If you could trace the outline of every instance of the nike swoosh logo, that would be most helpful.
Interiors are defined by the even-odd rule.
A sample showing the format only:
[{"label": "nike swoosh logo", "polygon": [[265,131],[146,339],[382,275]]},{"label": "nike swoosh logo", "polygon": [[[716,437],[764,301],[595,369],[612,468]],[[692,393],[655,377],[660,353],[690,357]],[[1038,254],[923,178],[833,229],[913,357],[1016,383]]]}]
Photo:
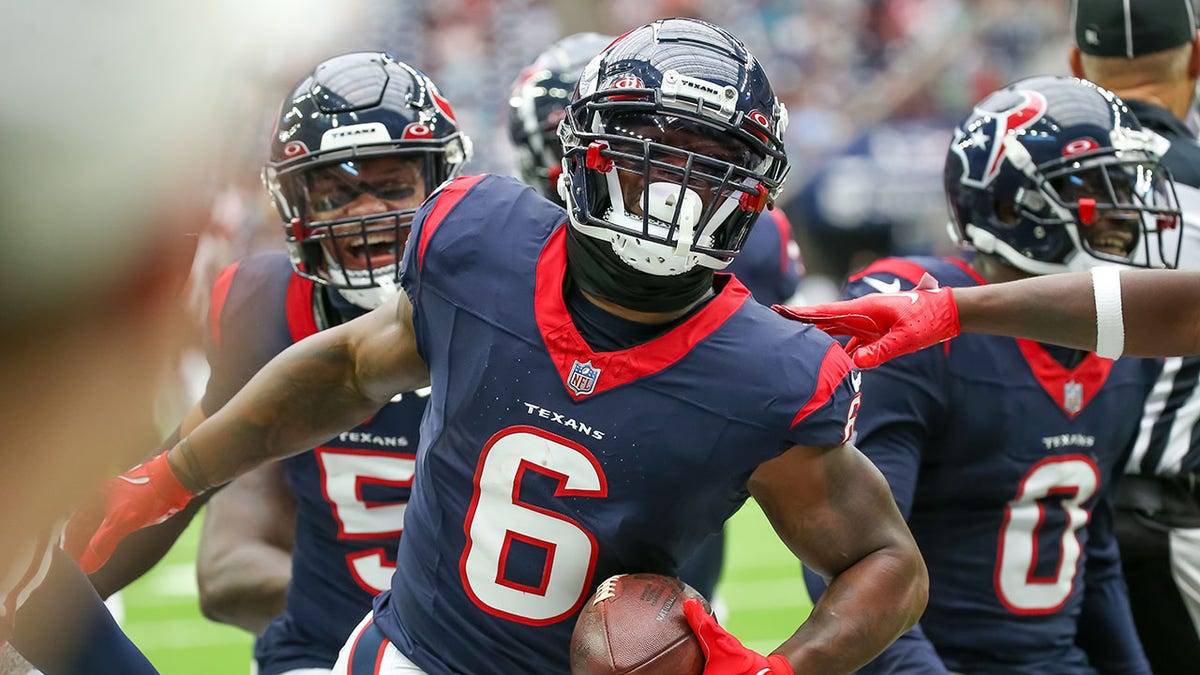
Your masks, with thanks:
[{"label": "nike swoosh logo", "polygon": [[886,283],[876,278],[869,276],[865,276],[862,280],[865,284],[882,293],[899,293],[901,284],[898,278],[889,283]]},{"label": "nike swoosh logo", "polygon": [[123,475],[119,475],[118,478],[129,483],[137,485],[141,485],[149,483],[149,478],[144,476],[135,478],[129,477]]}]

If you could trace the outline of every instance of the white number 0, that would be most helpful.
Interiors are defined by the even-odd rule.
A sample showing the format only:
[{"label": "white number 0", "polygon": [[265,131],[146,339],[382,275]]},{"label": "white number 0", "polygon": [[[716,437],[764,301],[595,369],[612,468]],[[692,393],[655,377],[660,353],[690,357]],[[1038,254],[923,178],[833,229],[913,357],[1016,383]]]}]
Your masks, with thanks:
[{"label": "white number 0", "polygon": [[[596,559],[597,544],[593,535],[571,518],[519,500],[525,472],[535,472],[558,481],[554,496],[606,497],[607,481],[595,457],[585,447],[536,428],[517,426],[500,431],[490,439],[481,454],[476,471],[473,500],[464,525],[468,540],[459,565],[465,588],[478,607],[492,614],[530,625],[551,624],[572,614],[585,600]],[[540,548],[546,553],[540,579],[532,584],[515,582],[505,576],[507,556],[513,543]]]},{"label": "white number 0", "polygon": [[[1090,521],[1090,513],[1080,506],[1096,493],[1099,483],[1099,470],[1092,460],[1082,454],[1049,458],[1038,463],[1025,475],[1015,499],[1008,503],[1001,532],[995,575],[995,589],[1002,604],[1012,612],[1024,615],[1050,614],[1061,608],[1071,594],[1081,552],[1077,531]],[[1039,531],[1044,523],[1048,497],[1058,497],[1066,516],[1066,523],[1059,540],[1057,569],[1052,577],[1036,577],[1034,571],[1039,557],[1047,554],[1038,550]]]}]

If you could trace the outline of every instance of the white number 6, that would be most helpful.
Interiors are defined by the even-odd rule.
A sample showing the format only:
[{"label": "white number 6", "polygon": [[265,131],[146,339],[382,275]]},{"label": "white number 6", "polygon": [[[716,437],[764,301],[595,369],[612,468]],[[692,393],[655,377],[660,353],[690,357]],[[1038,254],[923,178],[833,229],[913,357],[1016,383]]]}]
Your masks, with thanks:
[{"label": "white number 6", "polygon": [[[596,559],[597,544],[593,535],[572,518],[520,501],[520,489],[525,472],[536,472],[559,481],[554,496],[607,497],[607,481],[595,457],[583,446],[533,427],[519,426],[500,431],[490,439],[481,454],[475,476],[475,490],[465,524],[467,539],[459,567],[468,595],[483,611],[525,624],[544,625],[556,622],[573,613],[586,598]],[[536,584],[522,584],[505,578],[505,565],[510,546],[516,543],[545,549],[545,565]]]}]

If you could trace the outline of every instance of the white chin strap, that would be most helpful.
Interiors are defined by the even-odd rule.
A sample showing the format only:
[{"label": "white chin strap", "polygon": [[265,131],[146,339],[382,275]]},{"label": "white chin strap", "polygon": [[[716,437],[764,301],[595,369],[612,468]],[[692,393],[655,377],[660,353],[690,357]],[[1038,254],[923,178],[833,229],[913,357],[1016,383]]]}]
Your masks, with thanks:
[{"label": "white chin strap", "polygon": [[[396,268],[395,264],[385,266],[372,271],[364,270],[345,270],[328,260],[326,264],[328,278],[335,291],[350,303],[363,309],[372,310],[378,308],[398,292],[399,288],[395,280]],[[375,283],[372,287],[372,275]]]}]

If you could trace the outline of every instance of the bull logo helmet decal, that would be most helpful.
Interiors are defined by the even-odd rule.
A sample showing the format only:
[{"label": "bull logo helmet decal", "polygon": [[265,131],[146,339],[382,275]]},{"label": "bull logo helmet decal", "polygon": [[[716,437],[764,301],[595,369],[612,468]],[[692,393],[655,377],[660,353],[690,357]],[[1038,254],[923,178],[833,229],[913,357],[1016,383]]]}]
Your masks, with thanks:
[{"label": "bull logo helmet decal", "polygon": [[1007,144],[1018,142],[1010,138],[1012,134],[1030,127],[1045,115],[1048,103],[1040,92],[1023,90],[1012,92],[1020,98],[1013,105],[997,111],[976,107],[974,111],[976,118],[968,127],[969,135],[957,129],[951,147],[962,162],[964,169],[961,179],[962,184],[985,188],[997,176],[1007,150]]}]

